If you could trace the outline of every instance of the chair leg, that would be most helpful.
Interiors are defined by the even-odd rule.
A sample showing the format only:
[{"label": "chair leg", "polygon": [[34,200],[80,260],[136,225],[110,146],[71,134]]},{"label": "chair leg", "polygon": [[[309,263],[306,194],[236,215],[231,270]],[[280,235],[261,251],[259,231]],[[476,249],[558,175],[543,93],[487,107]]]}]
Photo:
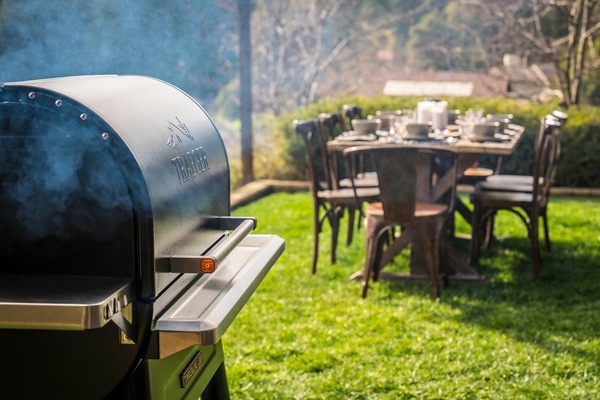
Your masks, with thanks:
[{"label": "chair leg", "polygon": [[377,236],[375,245],[375,251],[372,263],[372,278],[373,282],[377,282],[379,277],[380,272],[382,268],[381,261],[385,245],[390,244],[389,239],[389,230],[384,230],[386,231],[382,232]]},{"label": "chair leg", "polygon": [[475,201],[473,210],[472,215],[471,226],[472,231],[470,243],[469,256],[469,263],[471,266],[475,266],[478,264],[479,254],[479,244],[481,233],[481,227],[482,223],[480,219],[482,214],[481,205],[479,201]]},{"label": "chair leg", "polygon": [[495,219],[496,213],[495,212],[486,218],[485,225],[485,231],[484,242],[483,247],[487,250],[489,250],[494,237],[494,231]]},{"label": "chair leg", "polygon": [[313,248],[312,261],[311,274],[315,274],[317,270],[317,264],[319,248],[319,235],[321,228],[321,223],[319,217],[319,205],[315,205],[313,212],[314,217],[313,220]]},{"label": "chair leg", "polygon": [[356,211],[354,207],[348,207],[347,212],[348,210],[348,228],[347,232],[346,245],[348,246],[352,243],[353,239],[354,224],[355,218],[355,213]]},{"label": "chair leg", "polygon": [[365,217],[365,234],[366,252],[361,294],[361,298],[366,298],[369,281],[377,268],[380,250],[379,252],[380,243],[386,231],[383,226],[379,225],[376,218]]},{"label": "chair leg", "polygon": [[366,240],[366,253],[361,292],[361,297],[366,298],[367,294],[369,281],[376,257],[377,248],[376,237],[368,237]]},{"label": "chair leg", "polygon": [[356,228],[357,232],[360,231],[363,224],[363,216],[360,208],[355,210],[358,214],[358,216],[359,217],[355,218],[356,222]]},{"label": "chair leg", "polygon": [[533,279],[534,281],[538,281],[539,279],[541,263],[541,255],[539,243],[539,236],[538,221],[536,217],[534,221],[533,217],[530,221],[531,227],[529,228],[532,251]]},{"label": "chair leg", "polygon": [[439,279],[438,275],[439,261],[439,243],[435,234],[432,238],[428,232],[424,232],[425,228],[423,227],[418,227],[417,230],[423,245],[423,250],[432,286],[433,296],[436,299],[440,297]]},{"label": "chair leg", "polygon": [[344,210],[334,209],[332,213],[332,217],[330,219],[330,223],[332,232],[331,239],[331,262],[333,265],[336,261],[336,253],[337,245],[339,234],[339,229],[341,216]]},{"label": "chair leg", "polygon": [[441,274],[442,272],[442,279],[444,287],[448,287],[450,283],[449,281],[448,264],[448,253],[447,249],[448,243],[447,244],[448,239],[445,232],[444,233],[439,241],[439,247],[440,261],[439,259]]},{"label": "chair leg", "polygon": [[549,233],[548,221],[547,216],[547,210],[548,209],[544,208],[541,213],[542,218],[543,220],[544,234],[546,249],[549,253],[551,250],[551,243]]}]

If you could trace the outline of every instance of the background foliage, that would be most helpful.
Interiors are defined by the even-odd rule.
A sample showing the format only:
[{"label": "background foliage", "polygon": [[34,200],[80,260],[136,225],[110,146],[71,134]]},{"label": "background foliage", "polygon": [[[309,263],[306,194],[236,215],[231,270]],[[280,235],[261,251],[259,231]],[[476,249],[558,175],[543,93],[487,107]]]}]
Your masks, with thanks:
[{"label": "background foliage", "polygon": [[[557,104],[538,104],[504,99],[447,98],[449,108],[465,111],[469,108],[483,108],[486,113],[514,113],[514,122],[525,127],[525,135],[513,154],[504,158],[502,173],[511,174],[532,174],[533,142],[539,119],[556,109],[567,112],[569,119],[561,134],[562,151],[555,185],[573,187],[600,187],[600,148],[600,107],[585,106],[562,108]],[[361,97],[352,97],[335,100],[324,100],[291,113],[283,114],[273,119],[268,128],[271,139],[268,141],[271,147],[257,150],[257,176],[266,178],[285,179],[304,179],[305,166],[303,145],[292,129],[292,120],[317,118],[320,113],[341,112],[343,104],[355,104],[361,107],[365,116],[373,114],[378,110],[391,110],[407,108],[413,108],[421,98]],[[259,155],[269,154],[268,159]]]},{"label": "background foliage", "polygon": [[[303,178],[302,150],[291,131],[290,122],[295,118],[315,117],[321,112],[339,111],[343,103],[359,103],[367,115],[378,109],[412,107],[418,99],[351,98],[352,91],[368,76],[392,69],[401,76],[403,68],[486,70],[500,63],[505,52],[526,52],[531,61],[544,61],[508,28],[508,20],[481,11],[483,6],[498,11],[506,3],[507,16],[523,18],[523,24],[531,20],[531,4],[548,5],[548,1],[510,0],[402,0],[360,1],[356,0],[255,0],[252,21],[252,40],[254,44],[255,177]],[[239,128],[237,122],[239,105],[236,6],[235,0],[221,0],[212,2],[140,0],[109,2],[102,0],[27,1],[0,0],[0,82],[86,74],[137,74],[153,76],[178,86],[198,99],[212,116],[220,120],[217,125],[224,135],[232,162],[233,181],[238,176]],[[598,186],[598,109],[583,106],[569,108],[570,120],[563,137],[564,149],[557,184],[571,186]],[[451,106],[465,110],[470,106],[481,106],[490,112],[508,110],[532,132],[536,120],[559,104],[535,105],[497,99],[448,99]],[[584,72],[583,93],[586,103],[594,102],[600,94],[600,68],[592,62]],[[528,172],[531,155],[529,138],[505,164],[505,172]],[[544,13],[539,29],[549,38],[560,37],[570,30],[557,13]],[[591,35],[588,42],[595,45],[595,54],[600,54],[600,42]],[[559,2],[568,6],[581,0]],[[382,52],[392,54],[391,58],[379,57]]]}]

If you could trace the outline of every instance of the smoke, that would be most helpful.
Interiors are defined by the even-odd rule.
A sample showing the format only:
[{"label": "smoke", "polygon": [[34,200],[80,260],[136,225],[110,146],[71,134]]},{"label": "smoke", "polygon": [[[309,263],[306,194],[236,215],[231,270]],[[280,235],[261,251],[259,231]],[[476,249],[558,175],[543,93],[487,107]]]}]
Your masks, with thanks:
[{"label": "smoke", "polygon": [[3,0],[3,17],[0,21],[0,81],[6,82],[62,76],[94,74],[129,74],[153,76],[173,84],[203,101],[212,99],[220,88],[235,76],[235,18],[215,2],[184,0],[163,1],[153,0],[64,0],[58,1],[36,0]]},{"label": "smoke", "polygon": [[[215,97],[219,89],[235,76],[237,30],[235,17],[219,6],[219,2],[187,0],[60,0],[2,0],[0,9],[0,83],[74,75],[116,74],[148,75],[173,84],[206,104]],[[7,105],[1,105],[0,127],[0,258],[0,272],[14,273],[11,264],[17,265],[23,271],[46,273],[50,269],[77,274],[82,273],[80,265],[86,265],[87,273],[108,274],[111,267],[115,275],[121,274],[117,264],[132,268],[135,248],[133,205],[120,166],[84,132],[66,121],[53,120],[53,116],[29,115],[23,110],[9,110]]]},{"label": "smoke", "polygon": [[6,106],[3,114],[0,159],[0,228],[4,246],[19,248],[37,240],[50,237],[54,240],[79,240],[87,237],[99,240],[111,238],[125,224],[130,223],[132,206],[125,180],[111,156],[93,141],[99,140],[63,120],[49,122],[49,116],[40,111],[37,118],[20,118],[17,109],[7,111]]}]

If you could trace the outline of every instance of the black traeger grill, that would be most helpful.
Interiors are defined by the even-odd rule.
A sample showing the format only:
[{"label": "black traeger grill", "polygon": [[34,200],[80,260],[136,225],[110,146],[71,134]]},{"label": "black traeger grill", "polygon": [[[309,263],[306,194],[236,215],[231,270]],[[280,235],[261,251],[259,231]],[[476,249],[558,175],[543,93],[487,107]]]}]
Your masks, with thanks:
[{"label": "black traeger grill", "polygon": [[256,226],[255,219],[230,217],[229,169],[224,145],[217,130],[203,109],[183,91],[158,80],[137,76],[85,76],[3,84],[0,89],[0,399],[212,399],[229,397],[221,337],[284,249],[284,240],[274,235],[248,235]]}]

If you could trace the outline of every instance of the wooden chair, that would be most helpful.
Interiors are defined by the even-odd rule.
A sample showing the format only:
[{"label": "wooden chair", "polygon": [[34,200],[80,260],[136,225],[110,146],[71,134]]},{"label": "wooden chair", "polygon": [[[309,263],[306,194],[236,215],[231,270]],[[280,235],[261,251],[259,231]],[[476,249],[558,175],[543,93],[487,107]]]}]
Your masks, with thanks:
[{"label": "wooden chair", "polygon": [[[517,191],[526,190],[532,191],[533,179],[533,175],[511,175],[499,174],[491,176],[485,180],[485,184],[482,185],[482,189],[486,189],[495,190],[502,187],[500,186],[505,184],[506,190],[510,190],[510,187],[516,188]],[[568,118],[567,114],[559,110],[555,110],[546,117],[553,118],[559,121],[562,127],[564,127]],[[553,166],[552,178],[555,179],[556,170],[560,156],[560,138],[556,137],[556,149],[553,161],[554,165]],[[520,185],[525,185],[529,188],[519,188]],[[555,130],[555,134],[559,132],[559,130]]]},{"label": "wooden chair", "polygon": [[[355,182],[360,186],[365,186],[369,187],[376,179],[374,174],[366,171],[365,163],[362,157],[355,157],[353,162],[357,166],[355,170],[356,175],[360,180],[364,179],[363,183]],[[349,128],[353,130],[352,123],[352,119],[363,119],[362,108],[356,105],[347,104],[342,106],[343,110],[343,113],[347,119]],[[350,182],[344,180],[344,185],[346,185]]]},{"label": "wooden chair", "polygon": [[[474,189],[476,185],[495,175],[499,174],[502,166],[503,160],[503,156],[496,156],[493,168],[489,168],[479,165],[478,162],[466,169],[458,179],[458,184],[465,185],[472,187]],[[455,208],[457,212],[467,220],[471,219],[471,211],[465,203],[457,196]],[[454,111],[460,114],[459,109]]]},{"label": "wooden chair", "polygon": [[[365,212],[366,255],[363,276],[361,297],[366,297],[368,289],[369,279],[377,280],[381,268],[380,261],[389,258],[383,252],[383,246],[388,244],[388,230],[401,227],[401,234],[394,236],[393,240],[406,240],[402,235],[410,235],[414,239],[418,239],[423,250],[423,255],[432,286],[434,298],[440,297],[439,278],[439,268],[443,269],[445,283],[447,280],[446,263],[440,261],[441,241],[444,224],[453,207],[457,163],[455,153],[449,150],[399,146],[362,146],[346,149],[344,153],[346,160],[359,154],[370,158],[378,175],[381,202],[368,205]],[[452,183],[450,191],[443,196],[444,202],[435,202],[431,200],[418,198],[418,193],[423,191],[423,183],[431,184],[430,190],[435,179],[430,173],[422,177],[422,171],[431,171],[436,168],[421,168],[426,163],[434,162],[432,160],[441,161],[451,175]]]},{"label": "wooden chair", "polygon": [[331,262],[335,264],[340,221],[344,213],[345,209],[359,207],[365,202],[375,202],[379,197],[379,188],[365,188],[354,190],[350,188],[342,189],[331,189],[329,185],[319,179],[327,174],[324,170],[318,171],[316,161],[319,156],[317,152],[322,151],[320,145],[314,143],[321,136],[319,120],[312,119],[305,121],[293,121],[295,131],[303,140],[305,147],[305,157],[307,169],[307,177],[313,201],[313,223],[314,229],[313,250],[311,272],[316,274],[319,245],[319,238],[325,219],[329,222],[331,229]]},{"label": "wooden chair", "polygon": [[[329,189],[337,189],[352,188],[352,183],[350,178],[346,177],[341,153],[331,153],[327,151],[326,142],[333,139],[346,130],[346,126],[342,115],[338,113],[327,114],[326,112],[319,115],[319,122],[321,126],[320,135],[322,162],[328,172],[330,185]],[[353,240],[354,226],[355,220],[358,230],[362,221],[360,217],[360,211],[348,205],[348,225],[346,241],[346,245],[350,245]],[[376,175],[371,173],[359,173],[355,181],[356,187],[369,188],[378,188],[378,183]]]},{"label": "wooden chair", "polygon": [[[346,131],[346,125],[343,116],[338,113],[322,113],[319,117],[325,141],[334,139],[343,132]],[[352,182],[345,172],[343,161],[335,156],[329,155],[330,170],[331,178],[335,188],[347,188],[352,187]],[[355,184],[359,187],[378,187],[378,183],[376,174],[368,173],[359,173],[356,177]]]},{"label": "wooden chair", "polygon": [[[532,175],[507,175],[499,174],[490,177],[476,185],[476,190],[481,191],[498,191],[531,193],[533,190],[533,181],[534,179]],[[556,127],[545,132],[555,135],[554,140],[554,148],[552,153],[546,161],[549,164],[543,168],[550,168],[549,176],[553,184],[555,177],[561,150],[560,137],[560,132],[567,120],[567,114],[556,110],[553,113],[546,116],[547,119],[555,119],[560,123],[560,127]],[[545,243],[547,251],[551,251],[551,244],[549,232],[547,213],[547,207],[540,208],[540,216],[543,222]],[[489,247],[491,239],[493,235],[493,217],[491,217],[486,234],[485,247]],[[540,184],[543,184],[544,177],[542,175]]]},{"label": "wooden chair", "polygon": [[553,118],[541,118],[537,135],[536,136],[533,169],[533,188],[532,192],[477,191],[470,196],[471,202],[474,206],[471,223],[472,227],[469,262],[473,266],[478,265],[481,238],[489,221],[498,211],[507,210],[518,216],[525,224],[531,245],[534,280],[538,280],[541,263],[541,256],[539,244],[539,220],[548,204],[550,187],[552,183],[551,175],[552,173],[551,160],[556,151],[556,141],[557,135],[553,132],[560,127],[560,122]]}]

